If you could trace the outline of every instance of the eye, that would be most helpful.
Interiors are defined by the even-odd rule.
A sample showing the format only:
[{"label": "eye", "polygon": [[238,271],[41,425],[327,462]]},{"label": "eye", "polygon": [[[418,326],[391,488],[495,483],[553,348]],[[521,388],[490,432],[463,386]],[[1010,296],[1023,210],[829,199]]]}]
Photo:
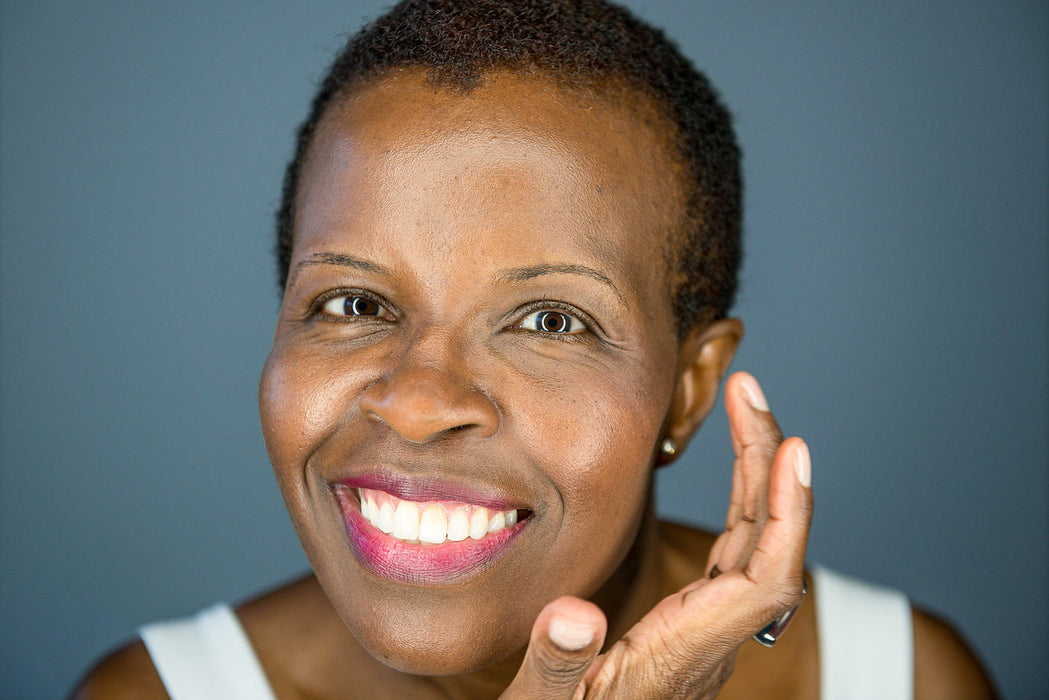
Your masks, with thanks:
[{"label": "eye", "polygon": [[572,334],[586,330],[585,324],[581,321],[568,313],[552,310],[542,310],[531,313],[520,322],[519,327],[528,330],[554,334]]},{"label": "eye", "polygon": [[345,295],[330,299],[323,304],[322,310],[326,313],[336,316],[382,316],[387,311],[382,305],[370,298],[358,295]]}]

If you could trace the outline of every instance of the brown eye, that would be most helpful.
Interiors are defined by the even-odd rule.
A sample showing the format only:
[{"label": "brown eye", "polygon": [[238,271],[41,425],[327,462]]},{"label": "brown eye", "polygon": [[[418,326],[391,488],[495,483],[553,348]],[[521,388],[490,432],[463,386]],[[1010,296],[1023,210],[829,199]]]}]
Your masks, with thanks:
[{"label": "brown eye", "polygon": [[324,303],[323,310],[327,313],[338,316],[378,316],[383,314],[385,308],[370,298],[356,295],[349,295],[333,298]]},{"label": "brown eye", "polygon": [[574,333],[585,330],[584,323],[572,316],[564,312],[549,310],[542,310],[530,314],[522,320],[520,327],[525,329],[554,334],[565,334]]}]

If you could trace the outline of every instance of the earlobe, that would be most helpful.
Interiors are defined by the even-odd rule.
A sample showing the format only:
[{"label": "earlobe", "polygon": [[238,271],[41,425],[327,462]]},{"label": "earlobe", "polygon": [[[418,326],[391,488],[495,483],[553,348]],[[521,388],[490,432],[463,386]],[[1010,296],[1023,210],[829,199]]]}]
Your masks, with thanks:
[{"label": "earlobe", "polygon": [[[738,319],[722,319],[689,334],[681,346],[675,390],[662,438],[658,465],[669,464],[684,448],[711,411],[716,400],[721,381],[727,371],[744,332],[742,322]],[[674,446],[673,455],[661,447],[668,439]]]}]

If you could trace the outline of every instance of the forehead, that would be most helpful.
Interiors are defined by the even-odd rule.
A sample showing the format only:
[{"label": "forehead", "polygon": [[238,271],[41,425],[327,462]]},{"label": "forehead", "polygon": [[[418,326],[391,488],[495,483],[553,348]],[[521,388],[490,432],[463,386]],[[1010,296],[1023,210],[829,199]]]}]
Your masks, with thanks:
[{"label": "forehead", "polygon": [[641,286],[650,285],[654,276],[636,268],[639,246],[648,258],[647,270],[666,286],[664,249],[680,226],[684,202],[680,160],[669,134],[677,133],[648,97],[627,89],[567,89],[547,78],[509,73],[488,74],[480,85],[468,91],[433,87],[420,70],[405,69],[366,84],[333,106],[323,117],[304,164],[296,210],[296,249],[323,232],[387,228],[410,217],[415,235],[424,230],[459,231],[465,241],[480,232],[521,226],[522,221],[548,234],[559,234],[558,245],[594,254]]}]

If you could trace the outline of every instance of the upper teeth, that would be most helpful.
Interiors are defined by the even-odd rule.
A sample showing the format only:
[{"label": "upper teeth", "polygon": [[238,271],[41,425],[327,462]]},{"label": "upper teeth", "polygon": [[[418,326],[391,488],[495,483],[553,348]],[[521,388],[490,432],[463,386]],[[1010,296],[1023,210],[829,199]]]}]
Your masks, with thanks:
[{"label": "upper teeth", "polygon": [[517,521],[517,510],[491,511],[486,508],[463,503],[439,502],[419,502],[400,499],[382,491],[360,488],[358,492],[363,517],[370,523],[385,533],[403,541],[439,544],[448,541],[461,541],[469,537],[476,540],[481,539],[487,534],[513,526]]}]

